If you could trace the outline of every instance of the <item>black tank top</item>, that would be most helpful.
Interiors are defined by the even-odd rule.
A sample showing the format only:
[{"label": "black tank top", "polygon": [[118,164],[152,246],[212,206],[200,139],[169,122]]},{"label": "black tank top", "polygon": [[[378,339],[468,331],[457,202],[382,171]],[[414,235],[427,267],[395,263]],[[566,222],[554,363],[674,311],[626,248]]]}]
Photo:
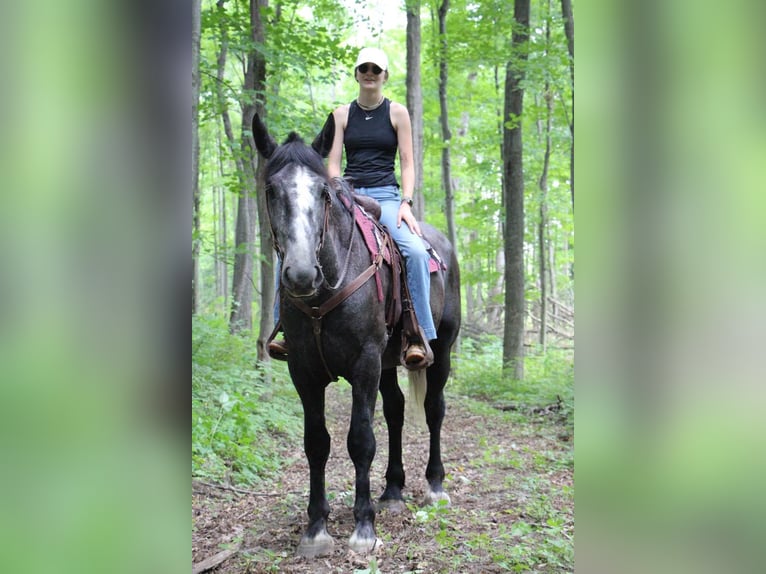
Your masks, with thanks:
[{"label": "black tank top", "polygon": [[354,100],[350,105],[347,125],[344,135],[344,140],[346,155],[346,165],[344,176],[351,179],[355,187],[374,187],[391,185],[399,186],[395,175],[395,158],[397,150],[397,134],[391,124],[390,115],[390,100],[386,98],[379,108],[369,112],[362,110]]}]

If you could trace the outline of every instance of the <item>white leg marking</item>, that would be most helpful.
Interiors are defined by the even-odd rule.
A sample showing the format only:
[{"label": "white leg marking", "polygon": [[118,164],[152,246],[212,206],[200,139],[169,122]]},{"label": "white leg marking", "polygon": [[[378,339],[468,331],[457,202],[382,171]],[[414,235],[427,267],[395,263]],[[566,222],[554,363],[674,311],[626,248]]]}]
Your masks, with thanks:
[{"label": "white leg marking", "polygon": [[354,532],[349,540],[349,547],[355,552],[361,554],[376,553],[383,545],[382,541],[377,537],[369,538],[363,538],[359,536],[355,530]]},{"label": "white leg marking", "polygon": [[311,539],[304,536],[300,542],[296,554],[301,557],[312,558],[319,556],[330,554],[332,552],[334,545],[334,539],[325,531],[321,531],[315,538]]},{"label": "white leg marking", "polygon": [[451,504],[451,500],[448,494],[444,491],[438,492],[434,492],[429,486],[424,497],[423,501],[422,506],[438,504],[440,501],[445,500],[448,506]]}]

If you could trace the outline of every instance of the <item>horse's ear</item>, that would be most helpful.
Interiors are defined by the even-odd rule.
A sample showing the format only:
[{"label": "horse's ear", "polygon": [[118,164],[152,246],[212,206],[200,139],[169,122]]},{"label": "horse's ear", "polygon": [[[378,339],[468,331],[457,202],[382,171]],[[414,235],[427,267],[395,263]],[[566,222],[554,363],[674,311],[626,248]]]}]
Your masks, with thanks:
[{"label": "horse's ear", "polygon": [[261,120],[257,113],[253,116],[252,125],[252,131],[257,150],[267,159],[270,158],[277,147],[277,143],[270,135],[266,127]]},{"label": "horse's ear", "polygon": [[335,122],[333,113],[330,113],[322,129],[312,143],[312,147],[321,157],[325,158],[328,156],[333,143],[335,132]]}]

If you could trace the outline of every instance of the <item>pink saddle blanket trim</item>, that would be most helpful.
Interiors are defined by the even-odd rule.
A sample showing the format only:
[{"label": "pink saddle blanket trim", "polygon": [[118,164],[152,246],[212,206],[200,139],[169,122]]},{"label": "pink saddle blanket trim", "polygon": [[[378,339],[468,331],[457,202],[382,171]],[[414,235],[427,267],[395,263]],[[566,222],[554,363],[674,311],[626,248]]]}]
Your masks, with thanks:
[{"label": "pink saddle blanket trim", "polygon": [[[384,248],[383,257],[386,262],[390,265],[392,261],[392,255],[380,236],[376,223],[360,206],[355,204],[354,206],[355,220],[364,240],[371,257],[371,261],[375,260],[382,246]],[[432,247],[426,244],[430,255],[429,262],[429,272],[432,273],[441,269],[446,270],[446,265]],[[383,294],[381,281],[378,273],[375,274],[379,300],[383,301]]]}]

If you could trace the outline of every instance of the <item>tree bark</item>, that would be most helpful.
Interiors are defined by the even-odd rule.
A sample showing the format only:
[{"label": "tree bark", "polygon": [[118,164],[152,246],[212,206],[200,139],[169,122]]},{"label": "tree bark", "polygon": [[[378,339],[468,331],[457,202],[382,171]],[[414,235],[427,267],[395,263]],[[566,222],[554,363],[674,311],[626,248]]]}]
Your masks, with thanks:
[{"label": "tree bark", "polygon": [[[250,142],[249,127],[249,119],[254,115],[254,104],[248,100],[255,91],[256,71],[254,49],[248,54],[241,101],[242,119],[239,140],[239,146],[235,145],[234,135],[222,87],[228,41],[228,31],[224,22],[221,31],[221,51],[218,61],[218,87],[225,133],[235,160],[239,183],[239,191],[235,229],[235,254],[232,287],[232,297],[229,327],[231,333],[252,331],[253,261],[256,213],[254,194],[255,175],[253,167],[254,148]],[[222,11],[225,0],[218,0],[217,5]],[[251,0],[251,23],[253,18],[254,0]]]},{"label": "tree bark", "polygon": [[458,248],[454,217],[454,196],[453,183],[451,175],[451,161],[450,148],[452,135],[449,126],[449,119],[447,101],[448,70],[447,57],[448,43],[446,33],[446,17],[449,7],[449,0],[443,0],[438,9],[439,44],[439,85],[440,119],[443,143],[441,167],[442,175],[442,183],[445,195],[445,214],[448,231],[448,237],[456,253]]},{"label": "tree bark", "polygon": [[539,342],[544,352],[546,347],[546,338],[548,282],[547,267],[548,251],[546,239],[548,212],[547,200],[548,184],[548,175],[551,151],[551,100],[549,92],[549,83],[546,81],[546,92],[545,96],[547,107],[545,138],[546,144],[544,156],[542,173],[539,182],[540,195],[538,241],[540,296],[540,306],[541,322],[539,338]]},{"label": "tree bark", "polygon": [[[229,253],[228,242],[228,218],[229,210],[227,204],[227,196],[225,186],[220,186],[217,191],[217,195],[216,200],[219,204],[219,226],[220,232],[215,243],[218,247],[217,251],[219,255],[216,259],[216,272],[217,282],[216,297],[223,298],[224,304],[223,309],[229,309],[229,290],[228,271],[229,267],[228,260]],[[222,179],[224,175],[224,167],[222,154],[218,153],[219,165],[219,171]],[[221,149],[220,129],[217,133],[218,148]]]},{"label": "tree bark", "polygon": [[[551,152],[552,102],[550,82],[547,78],[544,84],[544,94],[546,114],[544,131],[545,147],[542,170],[539,182],[540,195],[538,241],[539,280],[540,284],[540,322],[539,343],[544,353],[546,349],[548,284],[547,269],[548,249],[546,239],[548,212],[547,200],[548,188],[548,176]],[[546,42],[543,56],[547,59],[550,43],[550,32],[549,17],[546,18],[544,23]],[[548,0],[548,6],[546,14],[550,15],[550,0]]]},{"label": "tree bark", "polygon": [[[486,315],[487,327],[493,332],[501,332],[500,326],[503,316],[504,305],[500,306],[499,302],[503,297],[506,270],[505,261],[505,251],[503,246],[497,250],[494,256],[494,269],[499,272],[499,276],[493,285],[488,285],[487,300],[488,309]],[[502,235],[504,231],[501,223],[498,233]]]},{"label": "tree bark", "polygon": [[574,174],[574,24],[571,0],[561,0],[562,15],[564,22],[564,26],[570,60],[570,72],[572,100],[572,109],[570,125],[569,124],[571,138],[570,147],[570,186],[572,207],[574,212],[575,193]]},{"label": "tree bark", "polygon": [[413,151],[415,171],[415,190],[413,211],[418,219],[423,219],[425,213],[423,191],[424,132],[423,123],[423,109],[421,75],[421,21],[420,14],[421,4],[420,0],[408,0],[406,4],[407,17],[406,40],[407,65],[406,86],[406,104],[411,118],[413,142]]},{"label": "tree bark", "polygon": [[522,86],[527,58],[526,52],[529,35],[530,0],[514,0],[515,29],[512,35],[512,56],[506,66],[503,161],[505,223],[504,235],[505,245],[505,310],[503,354],[503,375],[518,380],[524,379],[524,367],[525,300],[524,296],[525,274],[523,253],[524,241],[524,190],[522,120],[524,90]]},{"label": "tree bark", "polygon": [[200,56],[201,16],[201,0],[192,0],[192,118],[192,160],[193,230],[192,253],[193,263],[192,286],[192,314],[196,314],[198,307],[200,235],[200,220],[199,216],[200,204],[199,173],[199,158],[200,154],[199,135],[199,110],[200,78],[199,70]]},{"label": "tree bark", "polygon": [[[257,342],[258,361],[269,361],[267,339],[273,329],[274,323],[273,307],[275,295],[275,260],[272,237],[266,204],[265,189],[265,163],[255,151],[254,143],[250,133],[249,143],[253,161],[257,160],[256,177],[256,187],[260,191],[257,195],[258,225],[260,252],[260,285],[260,311],[259,332]],[[265,58],[261,52],[253,51],[252,56],[255,67],[255,79],[254,88],[257,95],[253,110],[265,119],[267,115],[265,104],[266,96],[266,79],[267,75]],[[265,29],[260,10],[268,6],[268,0],[251,0],[251,24],[253,41],[259,45],[265,45]],[[252,116],[249,114],[246,126],[250,129]]]}]

